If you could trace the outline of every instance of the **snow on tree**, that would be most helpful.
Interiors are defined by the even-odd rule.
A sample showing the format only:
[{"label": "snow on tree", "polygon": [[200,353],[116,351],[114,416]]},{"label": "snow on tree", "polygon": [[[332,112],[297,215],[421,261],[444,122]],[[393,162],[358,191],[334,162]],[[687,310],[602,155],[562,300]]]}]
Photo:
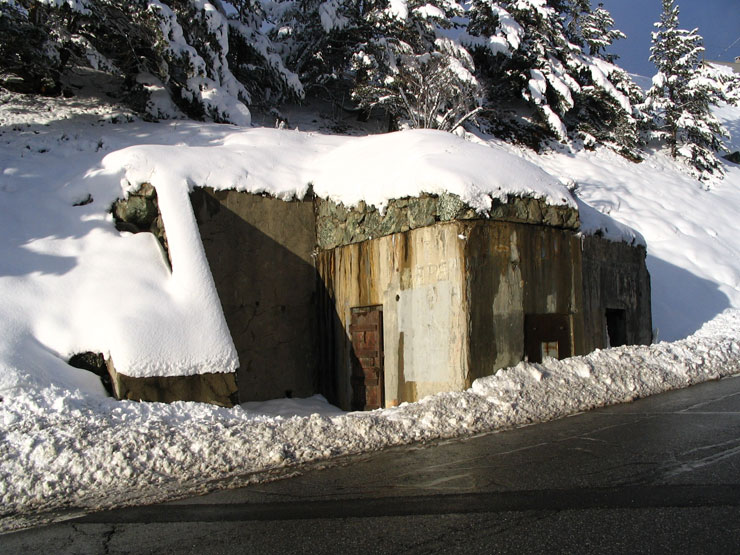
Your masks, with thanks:
[{"label": "snow on tree", "polygon": [[262,3],[272,24],[272,28],[269,34],[274,46],[279,49],[282,59],[296,74],[305,88],[310,89],[320,88],[324,90],[343,79],[343,75],[353,48],[362,33],[359,14],[360,4],[346,0],[279,0]]},{"label": "snow on tree", "polygon": [[558,11],[563,19],[567,37],[574,44],[582,47],[585,45],[583,31],[584,18],[592,13],[591,0],[550,0],[549,4]]},{"label": "snow on tree", "polygon": [[602,58],[610,62],[614,62],[618,56],[605,52],[616,40],[625,39],[626,35],[620,31],[614,28],[614,21],[610,13],[603,7],[603,3],[600,3],[595,11],[591,11],[583,16],[581,26],[581,32],[590,55]]},{"label": "snow on tree", "polygon": [[584,52],[580,45],[572,43],[565,27],[563,14],[581,13],[590,9],[588,2],[549,2],[545,0],[472,0],[468,11],[469,23],[466,36],[462,39],[474,52],[476,64],[491,84],[488,97],[489,105],[495,106],[503,101],[522,98],[535,110],[545,128],[559,140],[566,141],[570,130],[580,131],[587,137],[615,142],[630,150],[637,144],[637,118],[639,114],[632,102],[642,100],[637,89],[623,70],[605,60]]},{"label": "snow on tree", "polygon": [[653,117],[655,136],[666,141],[672,157],[684,159],[700,180],[706,180],[723,175],[723,169],[715,154],[722,146],[720,138],[728,134],[710,110],[710,104],[721,98],[721,84],[705,72],[700,70],[700,58],[703,51],[702,38],[695,29],[690,31],[678,28],[679,9],[674,0],[662,0],[662,12],[660,21],[655,23],[657,31],[652,33],[651,59],[659,71],[653,78],[646,105]]},{"label": "snow on tree", "polygon": [[23,5],[13,0],[0,0],[0,86],[17,89],[22,92],[38,92],[48,94],[59,94],[58,73],[54,68],[55,60],[47,55],[48,43],[47,34],[33,22],[33,14]]},{"label": "snow on tree", "polygon": [[[282,101],[302,98],[306,91],[345,106],[350,98],[356,110],[384,109],[394,124],[452,130],[481,111],[483,101],[490,121],[509,108],[519,114],[523,104],[537,141],[547,134],[565,142],[573,132],[588,140],[610,141],[630,150],[637,142],[636,120],[641,116],[634,106],[642,101],[640,93],[624,71],[609,62],[604,50],[616,35],[610,33],[612,20],[603,8],[592,11],[590,0],[345,0],[57,0],[0,0],[3,27],[25,30],[0,36],[7,71],[21,59],[36,59],[28,78],[40,82],[43,76],[54,85],[65,68],[80,63],[125,78],[128,96],[156,118],[170,114],[172,101],[189,116],[241,123],[249,122],[247,105],[274,108]],[[17,45],[4,38],[22,35],[29,38]]]},{"label": "snow on tree", "polygon": [[289,2],[281,27],[291,30],[283,36],[291,66],[295,68],[307,88],[320,90],[332,96],[347,92],[357,107],[365,113],[377,108],[383,109],[395,124],[451,130],[476,112],[479,89],[472,59],[466,49],[444,34],[454,26],[452,18],[462,16],[465,11],[456,0],[369,0],[309,0],[302,2]]},{"label": "snow on tree", "polygon": [[352,57],[352,67],[356,81],[352,97],[363,109],[382,107],[393,117],[412,127],[453,130],[476,113],[479,94],[479,83],[475,76],[473,60],[467,50],[455,41],[443,35],[443,31],[453,27],[452,18],[463,15],[463,9],[456,1],[438,0],[426,3],[415,0],[404,1],[396,0],[385,7],[381,5],[364,14],[365,20],[372,23],[376,34],[359,45]]},{"label": "snow on tree", "polygon": [[[56,79],[70,65],[85,65],[123,78],[129,98],[144,97],[143,104],[154,117],[165,117],[161,103],[152,102],[151,91],[165,92],[182,110],[192,116],[242,124],[249,123],[251,115],[245,104],[274,99],[289,95],[302,96],[302,89],[294,74],[287,69],[262,30],[266,22],[259,4],[251,0],[131,0],[13,0],[2,4],[19,7],[14,21],[28,24],[48,38],[43,50],[48,78]],[[3,34],[0,38],[1,47],[7,50],[11,35]]]},{"label": "snow on tree", "polygon": [[708,63],[704,62],[700,67],[699,70],[703,78],[713,81],[712,87],[717,90],[717,98],[719,101],[734,105],[740,105],[740,74],[736,73],[730,68],[722,65]]}]

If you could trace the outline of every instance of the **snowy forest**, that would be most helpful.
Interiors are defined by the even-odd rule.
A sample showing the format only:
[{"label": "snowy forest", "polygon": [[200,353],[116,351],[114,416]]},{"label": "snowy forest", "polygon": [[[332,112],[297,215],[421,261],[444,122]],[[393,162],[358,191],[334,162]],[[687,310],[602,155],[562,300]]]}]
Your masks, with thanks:
[{"label": "snowy forest", "polygon": [[249,0],[0,0],[0,86],[13,91],[72,96],[74,91],[65,86],[64,75],[70,68],[84,66],[113,75],[121,82],[121,98],[136,110],[156,120],[180,116],[248,126],[255,110],[281,118],[280,106],[320,99],[364,118],[385,118],[389,129],[430,128],[452,131],[465,126],[539,149],[549,141],[581,141],[586,148],[605,143],[632,160],[640,160],[640,147],[654,140],[666,145],[674,157],[684,159],[696,177],[705,180],[721,177],[722,169],[716,157],[724,130],[708,109],[711,103],[739,101],[738,77],[702,65],[702,39],[695,31],[680,30],[675,0],[660,0],[664,11],[653,35],[652,59],[658,69],[651,89],[644,94],[609,51],[613,41],[625,38],[601,3],[594,8],[590,0]]}]

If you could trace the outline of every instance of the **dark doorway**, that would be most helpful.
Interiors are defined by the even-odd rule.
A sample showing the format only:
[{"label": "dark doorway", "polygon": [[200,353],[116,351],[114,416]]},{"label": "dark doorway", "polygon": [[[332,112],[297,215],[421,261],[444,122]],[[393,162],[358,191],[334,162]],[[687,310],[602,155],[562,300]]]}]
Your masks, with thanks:
[{"label": "dark doorway", "polygon": [[525,356],[529,362],[541,362],[545,356],[560,359],[571,357],[571,320],[568,314],[527,314],[525,318]]},{"label": "dark doorway", "polygon": [[606,316],[607,336],[607,347],[614,347],[628,344],[627,343],[626,330],[626,310],[622,309],[611,309],[607,308],[605,312]]},{"label": "dark doorway", "polygon": [[352,392],[352,410],[373,410],[384,406],[384,367],[383,344],[383,317],[382,306],[372,306],[351,308],[350,332],[353,354],[352,374],[351,378]]}]

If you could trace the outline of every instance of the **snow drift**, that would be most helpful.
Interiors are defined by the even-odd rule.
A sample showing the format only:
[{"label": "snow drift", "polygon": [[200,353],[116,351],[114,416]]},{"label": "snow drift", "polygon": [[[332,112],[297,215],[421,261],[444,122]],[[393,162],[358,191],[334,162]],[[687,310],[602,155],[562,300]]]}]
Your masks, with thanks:
[{"label": "snow drift", "polygon": [[472,389],[463,392],[438,394],[415,403],[378,411],[340,415],[327,404],[322,412],[319,398],[306,401],[312,415],[287,417],[264,414],[266,404],[225,409],[202,404],[178,402],[169,405],[96,398],[50,385],[0,402],[0,503],[0,531],[61,518],[69,518],[82,512],[139,503],[149,503],[207,492],[219,485],[237,486],[277,477],[274,471],[334,457],[411,443],[505,429],[551,419],[740,372],[740,310],[726,312],[685,340],[648,346],[614,348],[564,360],[547,359],[541,364],[523,363],[474,382]]}]

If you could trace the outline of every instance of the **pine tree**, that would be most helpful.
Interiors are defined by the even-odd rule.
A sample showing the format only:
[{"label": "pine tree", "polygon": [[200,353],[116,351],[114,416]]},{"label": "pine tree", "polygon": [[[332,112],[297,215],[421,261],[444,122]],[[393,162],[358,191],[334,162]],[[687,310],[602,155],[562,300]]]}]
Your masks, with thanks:
[{"label": "pine tree", "polygon": [[616,66],[585,52],[570,40],[563,14],[582,14],[589,6],[589,2],[558,2],[551,5],[543,0],[474,0],[470,4],[468,34],[463,40],[474,52],[476,65],[491,84],[488,97],[490,107],[522,97],[536,112],[544,128],[561,141],[567,140],[569,131],[580,131],[599,140],[612,141],[631,150],[637,143],[636,111],[632,99],[640,100],[628,76]]},{"label": "pine tree", "polygon": [[584,41],[590,55],[602,58],[610,62],[614,62],[618,56],[605,52],[616,40],[625,39],[626,35],[620,31],[614,28],[614,21],[610,13],[603,7],[603,3],[599,3],[597,9],[586,14],[582,17],[581,31]]},{"label": "pine tree", "polygon": [[550,2],[550,5],[558,11],[564,20],[567,38],[570,42],[579,46],[584,47],[585,43],[583,31],[585,20],[592,13],[591,0],[560,0],[555,2]]},{"label": "pine tree", "polygon": [[740,107],[740,74],[735,73],[732,69],[721,65],[703,63],[699,69],[700,75],[702,79],[706,80],[706,85],[716,92],[716,103],[722,102]]},{"label": "pine tree", "polygon": [[48,94],[58,94],[60,89],[58,78],[58,73],[55,69],[56,61],[53,57],[48,55],[48,40],[43,28],[35,24],[33,14],[23,5],[13,1],[0,1],[0,85],[21,92],[34,92]]},{"label": "pine tree", "polygon": [[696,29],[689,31],[678,28],[679,9],[674,0],[662,0],[662,12],[660,21],[654,24],[658,31],[652,33],[651,59],[659,71],[653,78],[653,84],[648,93],[647,106],[653,116],[655,135],[666,142],[673,157],[684,159],[703,181],[723,174],[723,169],[715,154],[721,147],[720,137],[727,134],[708,106],[718,98],[719,92],[716,82],[702,74],[699,67],[701,54],[703,50],[702,39]]},{"label": "pine tree", "polygon": [[325,92],[336,87],[346,79],[345,73],[355,45],[362,41],[368,31],[362,20],[362,10],[367,3],[362,3],[352,0],[280,0],[265,3],[267,14],[273,25],[270,35],[273,45],[279,48],[282,59],[296,73],[306,89],[320,89]]},{"label": "pine tree", "polygon": [[354,100],[366,110],[381,106],[395,119],[412,127],[452,130],[477,112],[476,104],[479,93],[479,84],[474,74],[473,60],[467,50],[455,41],[444,36],[443,32],[453,26],[452,19],[463,15],[463,9],[457,2],[450,0],[434,0],[430,2],[411,0],[407,2],[391,3],[386,7],[382,3],[364,14],[365,20],[373,26],[374,34],[356,48],[352,58],[352,69],[355,75]]},{"label": "pine tree", "polygon": [[295,3],[284,14],[283,27],[288,26],[291,31],[284,41],[290,62],[307,88],[319,90],[324,95],[340,97],[346,90],[356,106],[366,114],[375,109],[380,109],[388,115],[394,128],[397,124],[451,130],[476,113],[479,85],[475,77],[472,59],[467,50],[453,40],[444,36],[444,31],[453,27],[452,19],[464,13],[460,4],[454,0],[374,0],[335,0],[323,1],[309,0]]},{"label": "pine tree", "polygon": [[[21,22],[47,38],[37,67],[46,70],[47,77],[57,82],[66,69],[73,65],[88,66],[123,78],[128,99],[144,98],[139,105],[156,117],[166,116],[147,98],[150,90],[164,90],[181,109],[191,116],[243,124],[250,122],[250,114],[245,105],[274,100],[290,95],[302,96],[301,84],[285,66],[262,29],[265,16],[256,0],[233,0],[229,2],[197,0],[72,0],[51,2],[47,0],[15,0],[2,3],[4,17],[6,4],[17,7],[12,24],[16,29]],[[0,48],[7,50],[21,47],[11,44],[12,33],[0,35]],[[39,51],[37,43],[25,41],[23,48]]]}]

